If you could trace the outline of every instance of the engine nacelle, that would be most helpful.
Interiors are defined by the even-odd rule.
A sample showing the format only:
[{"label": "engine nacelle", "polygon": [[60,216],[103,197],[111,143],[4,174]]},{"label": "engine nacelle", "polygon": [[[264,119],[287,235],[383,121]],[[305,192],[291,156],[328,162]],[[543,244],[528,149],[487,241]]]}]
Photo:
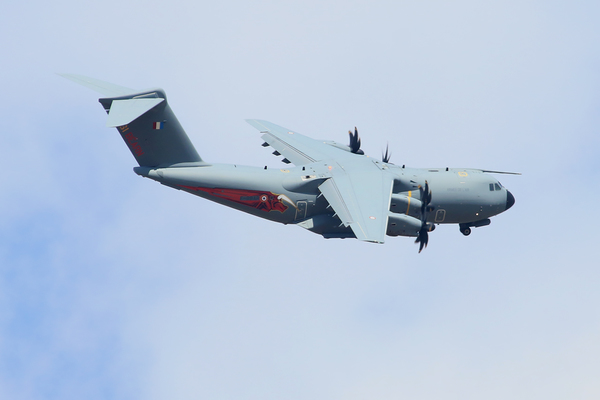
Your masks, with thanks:
[{"label": "engine nacelle", "polygon": [[421,220],[417,218],[403,214],[390,213],[388,218],[387,235],[392,236],[405,236],[416,237],[422,225]]},{"label": "engine nacelle", "polygon": [[400,214],[404,214],[415,218],[420,219],[422,202],[417,198],[413,196],[420,196],[419,191],[411,191],[398,194],[393,194],[391,199],[390,206],[390,210],[394,213]]}]

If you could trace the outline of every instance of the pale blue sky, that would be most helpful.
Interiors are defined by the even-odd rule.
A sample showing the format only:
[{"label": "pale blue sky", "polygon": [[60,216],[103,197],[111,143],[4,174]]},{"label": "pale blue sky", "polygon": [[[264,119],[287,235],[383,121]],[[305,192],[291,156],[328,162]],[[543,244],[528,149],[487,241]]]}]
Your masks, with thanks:
[{"label": "pale blue sky", "polygon": [[[595,205],[600,200],[598,135],[600,96],[600,6],[596,2],[516,1],[426,1],[185,2],[133,1],[78,2],[66,1],[7,4],[0,15],[3,96],[0,156],[5,165],[0,201],[0,398],[12,399],[454,399],[596,399],[600,394],[600,304]],[[391,238],[382,246],[347,240],[327,240],[295,227],[278,225],[163,187],[131,172],[136,163],[116,131],[104,127],[106,117],[94,93],[56,76],[56,72],[79,73],[134,88],[163,87],[175,112],[205,161],[280,166],[244,118],[263,118],[311,136],[345,142],[349,128],[358,126],[366,153],[377,157],[389,141],[393,162],[418,167],[470,167],[523,172],[522,177],[500,177],[517,199],[515,207],[465,239],[455,226],[440,227],[431,235],[429,248],[420,255],[410,238]]]}]

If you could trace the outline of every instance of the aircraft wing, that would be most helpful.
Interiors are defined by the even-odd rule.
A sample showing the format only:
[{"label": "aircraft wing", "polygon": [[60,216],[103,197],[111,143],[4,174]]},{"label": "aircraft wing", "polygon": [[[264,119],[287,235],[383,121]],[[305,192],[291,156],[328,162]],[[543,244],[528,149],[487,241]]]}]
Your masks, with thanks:
[{"label": "aircraft wing", "polygon": [[393,184],[393,177],[376,167],[372,161],[366,160],[369,164],[359,163],[350,174],[347,166],[334,168],[332,177],[321,184],[319,189],[329,203],[344,226],[350,227],[355,235],[359,240],[377,243],[384,243],[387,227],[390,202]]},{"label": "aircraft wing", "polygon": [[249,124],[261,131],[263,140],[295,165],[311,164],[320,161],[326,161],[327,169],[323,176],[329,177],[318,188],[338,216],[344,226],[351,228],[356,237],[360,240],[377,243],[384,243],[387,227],[389,209],[393,184],[393,176],[382,169],[378,162],[364,155],[358,155],[305,136],[267,121],[259,120],[246,120]]},{"label": "aircraft wing", "polygon": [[357,156],[353,154],[327,144],[321,141],[313,139],[267,121],[250,119],[245,121],[261,132],[263,140],[291,162],[296,165],[302,165],[328,159],[336,159]]}]

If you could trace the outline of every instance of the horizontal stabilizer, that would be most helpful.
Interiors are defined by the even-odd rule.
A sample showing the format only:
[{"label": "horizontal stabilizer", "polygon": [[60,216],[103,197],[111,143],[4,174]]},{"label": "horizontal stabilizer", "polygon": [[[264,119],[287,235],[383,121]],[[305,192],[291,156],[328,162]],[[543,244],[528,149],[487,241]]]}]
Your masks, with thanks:
[{"label": "horizontal stabilizer", "polygon": [[122,96],[137,92],[137,90],[128,88],[103,81],[97,79],[75,74],[70,74],[60,73],[58,75],[63,77],[88,88],[93,90],[106,96],[113,97]]},{"label": "horizontal stabilizer", "polygon": [[113,100],[110,109],[106,126],[109,127],[115,127],[127,125],[165,100],[162,98],[144,98],[138,99],[132,98],[134,99]]}]

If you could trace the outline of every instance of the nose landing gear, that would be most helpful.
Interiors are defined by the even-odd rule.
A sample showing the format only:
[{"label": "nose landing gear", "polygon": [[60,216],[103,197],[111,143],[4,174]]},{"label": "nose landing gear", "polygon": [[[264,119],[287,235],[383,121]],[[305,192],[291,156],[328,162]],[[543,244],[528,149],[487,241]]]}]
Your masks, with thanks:
[{"label": "nose landing gear", "polygon": [[480,227],[489,225],[492,221],[488,218],[482,220],[468,223],[463,223],[459,224],[459,229],[461,233],[465,236],[467,236],[471,234],[471,227]]}]

